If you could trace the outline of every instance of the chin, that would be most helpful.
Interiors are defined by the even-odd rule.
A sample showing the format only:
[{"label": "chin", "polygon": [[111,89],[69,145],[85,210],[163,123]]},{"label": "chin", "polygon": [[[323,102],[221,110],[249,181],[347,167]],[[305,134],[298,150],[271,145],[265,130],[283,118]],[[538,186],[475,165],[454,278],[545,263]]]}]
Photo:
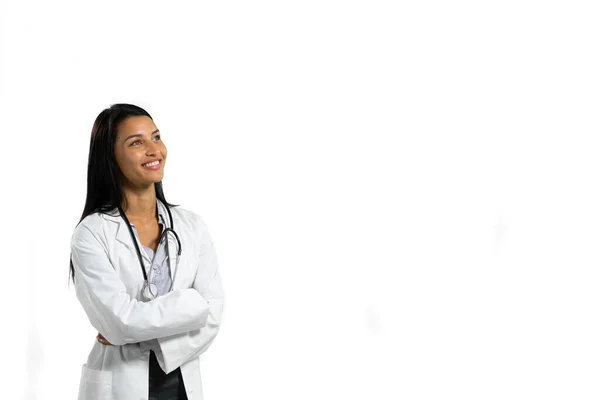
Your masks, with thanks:
[{"label": "chin", "polygon": [[161,182],[163,178],[163,177],[162,173],[160,176],[152,177],[147,177],[139,182],[141,186],[146,186],[157,183]]}]

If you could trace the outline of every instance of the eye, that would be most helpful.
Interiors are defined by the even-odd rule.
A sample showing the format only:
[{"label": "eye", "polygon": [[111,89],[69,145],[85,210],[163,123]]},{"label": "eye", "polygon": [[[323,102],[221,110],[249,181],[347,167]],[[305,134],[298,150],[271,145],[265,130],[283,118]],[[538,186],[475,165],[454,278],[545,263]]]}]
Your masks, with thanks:
[{"label": "eye", "polygon": [[155,137],[154,135],[154,140],[157,141],[161,140],[161,139],[160,135],[156,135]]},{"label": "eye", "polygon": [[137,140],[133,141],[130,145],[131,146],[137,145],[137,144],[141,143],[141,140]]}]

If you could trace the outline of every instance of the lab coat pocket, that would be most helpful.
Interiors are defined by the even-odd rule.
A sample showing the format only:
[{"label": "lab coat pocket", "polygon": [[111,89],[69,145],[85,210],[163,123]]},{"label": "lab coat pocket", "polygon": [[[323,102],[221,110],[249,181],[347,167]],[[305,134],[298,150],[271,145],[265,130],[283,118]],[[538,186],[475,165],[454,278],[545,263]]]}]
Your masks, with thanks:
[{"label": "lab coat pocket", "polygon": [[112,398],[111,391],[112,393],[112,371],[104,371],[87,368],[87,364],[83,364],[82,370],[78,400],[111,400]]}]

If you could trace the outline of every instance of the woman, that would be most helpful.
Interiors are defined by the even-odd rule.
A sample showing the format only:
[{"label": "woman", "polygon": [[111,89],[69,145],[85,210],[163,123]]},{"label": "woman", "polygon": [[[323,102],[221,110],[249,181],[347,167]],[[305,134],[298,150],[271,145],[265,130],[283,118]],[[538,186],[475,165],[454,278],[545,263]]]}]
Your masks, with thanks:
[{"label": "woman", "polygon": [[99,332],[82,372],[78,399],[92,400],[101,399],[127,400],[150,399],[203,399],[198,357],[211,345],[219,329],[223,305],[223,294],[214,247],[202,218],[190,211],[166,202],[162,187],[167,150],[150,115],[140,107],[127,104],[116,104],[98,114],[92,130],[88,167],[87,196],[81,220],[74,232],[71,243],[71,272],[77,296],[94,328]]}]

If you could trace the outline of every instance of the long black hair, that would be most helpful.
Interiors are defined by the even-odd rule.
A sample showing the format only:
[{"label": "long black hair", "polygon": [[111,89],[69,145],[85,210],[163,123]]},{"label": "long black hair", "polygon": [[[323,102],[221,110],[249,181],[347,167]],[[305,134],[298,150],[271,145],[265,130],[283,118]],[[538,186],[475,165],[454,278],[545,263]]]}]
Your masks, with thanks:
[{"label": "long black hair", "polygon": [[[137,116],[146,116],[152,119],[149,113],[139,106],[121,103],[112,105],[108,108],[103,110],[97,117],[92,128],[89,152],[87,182],[87,193],[85,205],[79,222],[89,215],[96,212],[106,213],[120,206],[125,199],[122,186],[122,174],[116,161],[114,147],[117,135],[117,130],[121,122],[130,117]],[[166,202],[161,181],[155,184],[156,197],[168,206],[175,206]],[[70,264],[71,277],[74,281],[75,271],[71,259]]]}]

